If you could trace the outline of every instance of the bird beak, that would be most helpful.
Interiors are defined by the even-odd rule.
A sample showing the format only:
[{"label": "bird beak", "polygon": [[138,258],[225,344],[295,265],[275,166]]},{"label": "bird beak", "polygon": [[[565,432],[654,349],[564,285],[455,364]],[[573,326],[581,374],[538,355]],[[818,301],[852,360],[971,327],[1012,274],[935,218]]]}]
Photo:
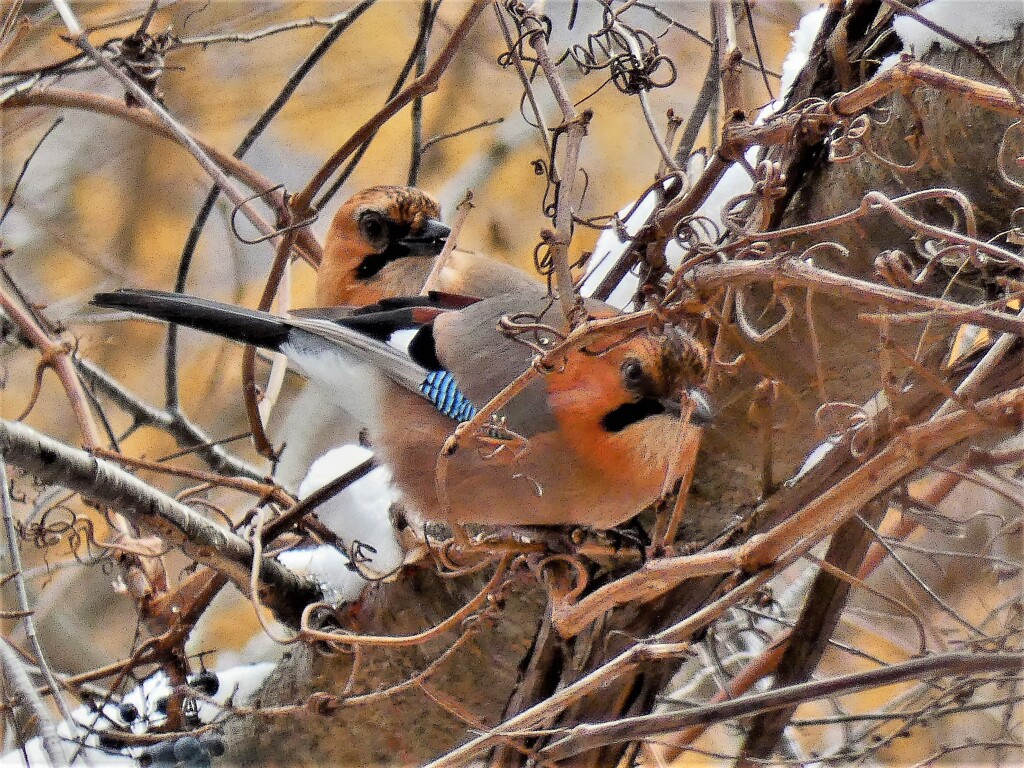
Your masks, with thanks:
[{"label": "bird beak", "polygon": [[[714,412],[708,395],[702,390],[698,388],[690,388],[685,391],[684,397],[687,405],[693,406],[689,421],[695,426],[704,427],[713,421]],[[660,401],[666,412],[674,416],[681,416],[683,409],[683,405],[679,400],[671,398],[665,398]]]},{"label": "bird beak", "polygon": [[409,250],[410,254],[416,256],[436,256],[441,252],[446,240],[451,233],[450,228],[439,220],[427,219],[421,229],[415,235],[411,234],[397,241]]},{"label": "bird beak", "polygon": [[696,426],[704,427],[712,422],[714,417],[714,411],[709,396],[702,389],[696,388],[691,388],[687,390],[687,395],[690,401],[693,405],[693,409],[690,417],[690,422]]}]

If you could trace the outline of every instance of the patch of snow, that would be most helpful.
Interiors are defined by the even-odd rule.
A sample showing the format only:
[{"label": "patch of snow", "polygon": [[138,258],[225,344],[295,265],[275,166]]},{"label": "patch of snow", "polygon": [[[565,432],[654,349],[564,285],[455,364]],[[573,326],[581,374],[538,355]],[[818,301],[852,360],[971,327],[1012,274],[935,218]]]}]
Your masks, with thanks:
[{"label": "patch of snow", "polygon": [[[965,0],[932,0],[917,10],[920,15],[969,42],[993,43],[1012,39],[1024,22],[1024,2],[1020,0],[986,0],[982,3]],[[918,56],[925,54],[935,43],[943,50],[953,50],[959,48],[958,44],[921,24],[918,20],[905,14],[894,18],[893,27],[903,44],[904,50]]]}]

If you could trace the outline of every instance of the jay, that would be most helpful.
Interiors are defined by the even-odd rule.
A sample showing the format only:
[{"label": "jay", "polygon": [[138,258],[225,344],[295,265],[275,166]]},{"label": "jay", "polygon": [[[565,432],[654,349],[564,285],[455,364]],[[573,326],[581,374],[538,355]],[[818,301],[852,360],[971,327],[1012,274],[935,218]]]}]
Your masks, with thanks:
[{"label": "jay", "polygon": [[[467,420],[533,363],[537,349],[550,349],[568,327],[540,284],[530,290],[478,300],[444,295],[391,299],[360,309],[306,310],[287,318],[185,295],[145,290],[124,290],[96,295],[92,303],[176,323],[285,354],[296,368],[369,424],[372,439],[409,506],[422,519],[454,524],[523,525],[579,525],[606,530],[629,519],[658,498],[673,460],[695,461],[702,429],[712,412],[701,387],[708,359],[703,346],[678,326],[600,331],[581,348],[567,351],[550,371],[537,376],[473,437],[452,452],[448,438],[459,423]],[[589,300],[586,311],[594,318],[615,316],[614,308]],[[509,316],[526,322],[518,332],[504,333],[498,325]],[[445,461],[444,483],[435,469]]]}]

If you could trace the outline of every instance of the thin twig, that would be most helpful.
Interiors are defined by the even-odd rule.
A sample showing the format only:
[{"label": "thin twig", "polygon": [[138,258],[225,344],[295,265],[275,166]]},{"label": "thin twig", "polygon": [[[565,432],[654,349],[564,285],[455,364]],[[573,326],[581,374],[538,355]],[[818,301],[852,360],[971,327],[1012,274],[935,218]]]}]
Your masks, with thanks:
[{"label": "thin twig", "polygon": [[423,143],[420,151],[420,155],[425,154],[427,150],[436,144],[460,136],[479,129],[503,123],[506,118],[493,118],[484,120],[464,128],[447,133],[437,135],[432,137]]},{"label": "thin twig", "polygon": [[378,466],[374,459],[370,457],[346,472],[326,484],[297,503],[278,517],[268,522],[262,529],[262,534],[266,542],[270,542],[296,524],[305,516],[355,482],[363,477]]},{"label": "thin twig", "polygon": [[[363,0],[358,5],[336,17],[329,30],[298,66],[273,101],[249,129],[232,154],[236,158],[240,160],[285,106],[301,83],[337,40],[376,0]],[[183,248],[173,291],[180,293],[184,291],[189,269],[202,232],[220,194],[220,186],[214,185],[209,191],[189,232]],[[165,396],[167,408],[173,412],[179,408],[177,350],[178,326],[170,323],[168,330],[165,370]]]},{"label": "thin twig", "polygon": [[[417,78],[423,74],[418,66],[434,17],[440,5],[433,6],[433,12],[425,22],[418,25],[417,36],[409,53],[384,102],[385,106],[400,93],[410,73],[417,66]],[[327,189],[314,200],[315,210],[322,210],[351,176],[379,133],[373,132],[361,143],[338,175]],[[417,102],[421,102],[423,98],[418,96],[413,99],[413,114]]]},{"label": "thin twig", "polygon": [[57,341],[41,326],[30,309],[10,295],[4,287],[0,287],[0,307],[9,316],[32,346],[41,354],[41,365],[51,366],[60,380],[76,419],[84,443],[91,447],[99,446],[103,441],[89,407],[89,402],[71,360],[71,346]]},{"label": "thin twig", "polygon": [[572,327],[578,322],[577,297],[569,263],[569,248],[572,236],[572,223],[575,211],[579,155],[592,113],[588,111],[578,114],[549,54],[544,27],[535,15],[527,13],[524,19],[524,26],[528,34],[527,40],[537,55],[537,60],[562,113],[562,123],[557,130],[566,134],[564,163],[560,169],[554,168],[554,156],[551,157],[552,166],[549,170],[557,184],[557,202],[553,220],[554,230],[550,239],[549,248],[553,264],[558,296],[564,315]]},{"label": "thin twig", "polygon": [[977,654],[971,653],[946,653],[899,663],[880,668],[792,686],[780,690],[746,696],[733,701],[676,712],[627,718],[601,725],[581,725],[570,729],[567,736],[542,751],[542,755],[556,759],[566,759],[582,752],[622,740],[652,737],[698,723],[720,722],[817,699],[852,693],[928,676],[976,675],[1020,670],[1024,663],[1024,653]]},{"label": "thin twig", "polygon": [[[21,109],[41,106],[84,110],[120,119],[179,143],[177,134],[156,116],[142,109],[126,107],[124,101],[103,95],[83,92],[57,87],[48,87],[42,90],[20,91],[5,100],[0,97],[0,110]],[[264,192],[276,186],[271,181],[246,164],[197,137],[196,142],[229,173],[255,192],[266,193],[261,196],[279,215],[286,210],[283,195],[280,191]],[[299,234],[303,258],[313,265],[319,264],[320,247],[315,238],[306,231]],[[274,228],[265,221],[257,229],[270,231]]]},{"label": "thin twig", "polygon": [[[413,101],[411,108],[411,131],[410,164],[407,180],[408,186],[415,186],[418,182],[420,165],[424,149],[422,137],[423,131],[423,96],[417,96]],[[422,76],[426,67],[429,38],[434,16],[431,0],[422,0],[417,41],[414,47],[416,77]],[[434,8],[439,9],[440,2]]]},{"label": "thin twig", "polygon": [[25,634],[41,672],[51,691],[60,713],[71,733],[75,732],[75,723],[73,717],[52,670],[49,665],[36,628],[23,575],[23,569],[18,536],[14,518],[13,504],[11,499],[4,455],[0,451],[0,510],[3,516],[7,545],[18,604],[21,611],[25,613],[23,620]]},{"label": "thin twig", "polygon": [[435,259],[430,272],[427,277],[420,293],[424,296],[428,295],[430,291],[435,290],[437,282],[457,244],[459,235],[469,214],[473,208],[473,190],[467,190],[463,199],[456,207],[456,215],[451,227],[451,231],[441,251]]},{"label": "thin twig", "polygon": [[0,661],[6,673],[6,679],[13,689],[15,694],[20,697],[29,705],[37,719],[36,727],[50,765],[57,768],[69,765],[68,756],[47,708],[37,693],[21,660],[4,637],[0,636]]},{"label": "thin twig", "polygon": [[544,146],[546,156],[551,156],[551,150],[549,132],[530,80],[523,65],[522,59],[519,54],[519,48],[514,41],[500,0],[493,0],[493,8],[507,46],[508,54],[515,68],[524,90],[525,95],[530,104],[539,134]]},{"label": "thin twig", "polygon": [[7,202],[0,216],[0,224],[1,226],[11,209],[13,208],[15,196],[29,166],[35,156],[46,140],[55,129],[63,122],[63,118],[58,118],[49,126],[37,142],[23,163],[11,189]]},{"label": "thin twig", "polygon": [[293,206],[298,218],[304,218],[312,199],[344,161],[385,123],[418,96],[423,96],[436,91],[440,79],[478,18],[488,0],[473,0],[472,4],[453,31],[451,36],[433,63],[422,76],[415,80],[359,128],[324,164],[305,188],[294,197]]},{"label": "thin twig", "polygon": [[356,7],[340,13],[325,17],[311,17],[299,19],[265,27],[248,33],[233,33],[202,35],[176,38],[172,47],[207,47],[215,44],[226,43],[251,43],[264,38],[291,31],[308,29],[314,27],[330,28],[347,18],[356,11]]},{"label": "thin twig", "polygon": [[188,419],[182,411],[172,412],[159,409],[144,401],[125,387],[108,373],[90,360],[75,355],[73,362],[87,385],[101,393],[132,417],[133,427],[147,426],[162,430],[171,436],[180,447],[194,453],[215,471],[249,479],[258,482],[266,482],[266,474],[238,458],[228,453],[199,427]]},{"label": "thin twig", "polygon": [[121,453],[100,448],[95,448],[91,452],[98,457],[113,461],[131,468],[148,470],[191,479],[217,486],[238,490],[264,500],[272,500],[282,505],[289,506],[294,503],[294,499],[277,486],[244,478],[234,478],[184,467],[177,467],[140,458],[127,456]]},{"label": "thin twig", "polygon": [[737,286],[768,281],[778,287],[795,286],[813,289],[818,294],[824,293],[853,302],[876,306],[883,304],[893,309],[926,309],[932,318],[943,317],[952,322],[967,322],[1024,337],[1024,319],[976,306],[914,293],[901,289],[854,278],[812,266],[800,260],[782,257],[768,260],[735,260],[718,264],[705,264],[698,266],[688,278],[699,293],[729,285]]},{"label": "thin twig", "polygon": [[205,149],[200,144],[149,92],[127,74],[119,69],[105,56],[92,45],[66,0],[51,0],[69,31],[72,41],[116,80],[142,105],[159,118],[178,141],[190,152],[197,162],[224,192],[234,205],[245,214],[263,236],[273,235],[275,230],[257,214],[248,201],[248,196],[242,194]]}]

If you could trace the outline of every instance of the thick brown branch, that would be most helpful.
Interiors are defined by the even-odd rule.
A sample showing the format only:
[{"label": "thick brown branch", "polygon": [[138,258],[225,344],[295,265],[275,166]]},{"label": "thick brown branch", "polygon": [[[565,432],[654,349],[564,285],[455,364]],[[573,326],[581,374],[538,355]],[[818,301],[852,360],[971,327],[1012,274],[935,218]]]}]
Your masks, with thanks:
[{"label": "thick brown branch", "polygon": [[[0,419],[0,452],[8,463],[24,470],[44,483],[60,485],[119,513],[132,522],[182,550],[187,556],[226,575],[243,593],[247,593],[253,558],[253,547],[239,536],[207,519],[111,463],[65,445],[21,424]],[[283,621],[297,626],[304,606],[319,599],[318,590],[310,584],[301,580],[275,560],[266,558],[260,564],[261,581],[260,598]]]},{"label": "thick brown branch", "polygon": [[[826,649],[845,608],[851,591],[851,584],[825,569],[817,574],[776,672],[772,688],[778,690],[809,680]],[[763,713],[754,718],[742,749],[742,757],[738,764],[750,768],[763,758],[771,756],[796,708],[794,704]],[[850,518],[832,537],[826,557],[827,562],[850,574],[856,573],[872,541],[872,531],[864,526],[858,518]],[[877,525],[884,511],[884,505],[876,500],[865,507],[872,525]]]}]

